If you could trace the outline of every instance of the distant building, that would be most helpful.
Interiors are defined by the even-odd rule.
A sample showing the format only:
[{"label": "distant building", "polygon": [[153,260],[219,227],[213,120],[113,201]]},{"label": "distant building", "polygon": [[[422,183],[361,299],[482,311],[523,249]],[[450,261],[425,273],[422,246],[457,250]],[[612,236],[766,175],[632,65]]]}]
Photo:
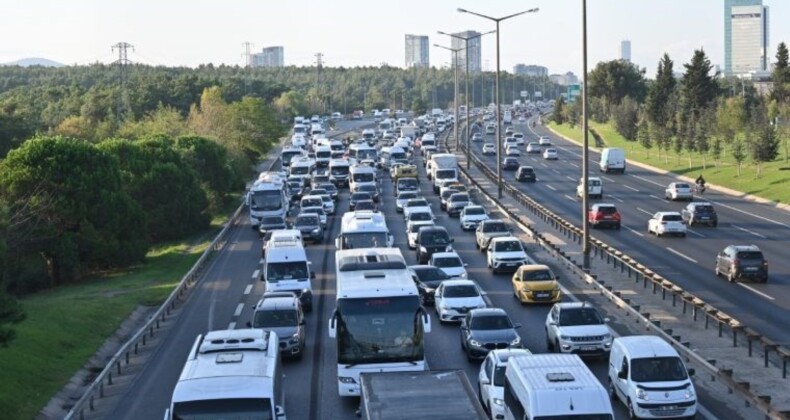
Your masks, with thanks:
[{"label": "distant building", "polygon": [[731,14],[731,34],[732,38],[730,43],[731,51],[731,75],[738,75],[756,71],[766,71],[769,65],[768,54],[768,6],[733,6]]},{"label": "distant building", "polygon": [[631,60],[631,41],[629,40],[623,40],[622,42],[621,40],[620,51],[620,59],[630,62]]},{"label": "distant building", "polygon": [[[480,72],[482,68],[481,41],[480,33],[475,31],[469,30],[453,34],[465,38],[477,37],[468,41],[469,61],[469,72]],[[466,69],[466,41],[458,38],[452,37],[451,46],[454,49],[461,49],[456,55],[458,67],[465,71]]]},{"label": "distant building", "polygon": [[426,68],[430,67],[429,60],[429,36],[405,34],[405,67],[410,68],[414,67],[419,68]]},{"label": "distant building", "polygon": [[544,77],[548,76],[548,68],[543,66],[533,65],[517,64],[513,69],[514,74],[519,75],[523,75],[533,77]]},{"label": "distant building", "polygon": [[564,74],[553,74],[548,77],[552,83],[558,84],[564,86],[574,85],[579,83],[579,79],[573,72],[568,72]]},{"label": "distant building", "polygon": [[284,67],[284,48],[280,46],[263,48],[261,53],[252,54],[251,61],[252,67]]},{"label": "distant building", "polygon": [[[733,63],[734,54],[737,54],[736,50],[743,52],[752,48],[759,49],[759,45],[748,46],[744,44],[745,40],[742,39],[744,30],[747,32],[755,32],[755,28],[748,28],[748,26],[755,26],[753,21],[754,17],[749,18],[747,13],[739,12],[737,19],[733,15],[733,8],[740,7],[756,6],[762,9],[762,0],[724,0],[724,44],[725,52],[724,72],[726,76],[731,76],[737,73]],[[765,45],[767,45],[767,9],[764,14],[761,9],[759,14],[764,15]],[[740,29],[733,30],[733,22],[736,20],[740,21],[736,25]],[[742,21],[740,19],[747,19]]]}]

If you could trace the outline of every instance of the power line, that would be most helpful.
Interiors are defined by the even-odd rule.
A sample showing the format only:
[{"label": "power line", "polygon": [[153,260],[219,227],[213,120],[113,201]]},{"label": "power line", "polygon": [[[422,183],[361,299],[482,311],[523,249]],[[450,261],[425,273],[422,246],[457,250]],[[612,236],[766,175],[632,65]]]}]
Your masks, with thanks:
[{"label": "power line", "polygon": [[324,53],[319,52],[314,55],[316,58],[315,64],[317,73],[316,74],[316,87],[318,96],[320,101],[323,109],[325,106],[325,99],[323,93],[323,61]]},{"label": "power line", "polygon": [[128,73],[128,66],[133,63],[128,58],[128,50],[130,49],[134,52],[134,46],[126,42],[119,42],[116,44],[111,46],[111,51],[114,52],[117,48],[118,52],[118,59],[111,64],[119,66],[119,80],[121,95],[119,96],[116,108],[116,124],[120,121],[122,111],[130,111],[130,107],[128,103],[127,85]]},{"label": "power line", "polygon": [[242,58],[244,58],[245,67],[248,67],[246,68],[252,67],[252,56],[251,49],[253,45],[250,42],[246,41],[241,44],[244,48],[244,52],[242,54]]}]

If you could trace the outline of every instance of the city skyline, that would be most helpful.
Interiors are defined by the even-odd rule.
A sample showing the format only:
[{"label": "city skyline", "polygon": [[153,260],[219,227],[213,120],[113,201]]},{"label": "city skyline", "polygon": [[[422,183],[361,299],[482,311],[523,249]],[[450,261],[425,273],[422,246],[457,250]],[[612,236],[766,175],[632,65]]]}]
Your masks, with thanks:
[{"label": "city skyline", "polygon": [[[486,32],[494,28],[492,23],[456,11],[457,6],[493,16],[501,16],[538,6],[541,11],[503,22],[501,26],[501,68],[511,70],[517,63],[535,63],[548,67],[550,73],[581,72],[581,12],[579,2],[573,0],[535,1],[525,4],[511,0],[481,6],[471,0],[424,3],[406,0],[385,19],[379,19],[358,0],[338,0],[329,4],[299,1],[265,4],[248,0],[239,0],[230,7],[221,8],[208,1],[189,2],[178,0],[159,2],[152,0],[104,2],[97,0],[82,0],[67,5],[53,0],[32,0],[6,5],[0,20],[0,36],[7,40],[0,48],[0,63],[27,57],[43,57],[67,64],[109,63],[117,59],[109,47],[122,40],[135,45],[128,58],[134,62],[155,65],[195,67],[206,63],[234,65],[244,65],[242,42],[251,41],[256,52],[264,45],[282,45],[289,51],[285,65],[310,66],[317,52],[324,53],[326,67],[378,66],[383,63],[400,67],[404,65],[403,34],[435,34],[437,30],[453,33],[463,30]],[[588,6],[589,68],[600,62],[619,58],[615,45],[625,38],[640,47],[632,52],[632,62],[652,75],[661,56],[667,52],[678,65],[689,61],[695,48],[703,48],[713,64],[725,67],[724,0],[701,2],[670,0],[651,3],[600,0]],[[764,0],[763,4],[771,8],[771,21],[767,55],[772,62],[778,42],[790,40],[790,28],[779,23],[790,17],[790,1]],[[496,63],[495,35],[481,38],[481,62]],[[438,67],[451,60],[448,53],[431,63]],[[321,32],[321,37],[304,37],[305,28]],[[334,25],[335,20],[355,23]],[[212,31],[194,29],[212,26]],[[548,36],[553,42],[541,42]]]},{"label": "city skyline", "polygon": [[405,58],[404,67],[409,68],[415,67],[418,68],[425,68],[430,67],[430,45],[429,36],[421,35],[405,34]]}]

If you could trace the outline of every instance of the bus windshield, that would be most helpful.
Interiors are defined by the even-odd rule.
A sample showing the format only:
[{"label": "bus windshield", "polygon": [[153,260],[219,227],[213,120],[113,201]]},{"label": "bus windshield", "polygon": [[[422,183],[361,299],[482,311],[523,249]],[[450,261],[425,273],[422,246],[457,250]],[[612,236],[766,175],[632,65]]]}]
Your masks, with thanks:
[{"label": "bus windshield", "polygon": [[330,168],[330,174],[332,175],[339,176],[348,175],[349,171],[349,167],[347,166],[334,166]]},{"label": "bus windshield", "polygon": [[271,400],[267,398],[237,398],[235,399],[219,399],[192,401],[175,403],[173,407],[173,419],[178,420],[194,420],[215,419],[219,418],[229,420],[246,420],[250,419],[261,420],[270,420],[274,418],[271,408]]},{"label": "bus windshield", "polygon": [[360,149],[362,150],[358,150],[356,154],[356,158],[360,160],[370,159],[375,160],[377,157],[377,151],[374,149]]},{"label": "bus windshield", "polygon": [[265,191],[256,191],[251,194],[250,205],[250,209],[258,211],[274,211],[282,209],[283,204],[281,195],[281,191],[275,190],[269,190]]},{"label": "bus windshield", "polygon": [[292,175],[308,175],[311,169],[307,166],[298,166],[296,167],[292,167],[290,171],[291,176]]},{"label": "bus windshield", "polygon": [[293,157],[302,155],[303,151],[284,151],[281,157],[283,165],[289,165]]},{"label": "bus windshield", "polygon": [[361,233],[342,234],[342,249],[352,249],[375,248],[387,247],[387,236],[386,232],[367,232]]},{"label": "bus windshield", "polygon": [[375,174],[371,173],[355,173],[352,178],[354,182],[373,182],[375,179]]},{"label": "bus windshield", "polygon": [[338,333],[338,363],[350,366],[358,364],[375,363],[415,362],[424,360],[423,328],[420,319],[420,305],[418,296],[399,296],[395,297],[385,297],[350,299],[341,299],[337,301],[338,309],[337,323]]}]

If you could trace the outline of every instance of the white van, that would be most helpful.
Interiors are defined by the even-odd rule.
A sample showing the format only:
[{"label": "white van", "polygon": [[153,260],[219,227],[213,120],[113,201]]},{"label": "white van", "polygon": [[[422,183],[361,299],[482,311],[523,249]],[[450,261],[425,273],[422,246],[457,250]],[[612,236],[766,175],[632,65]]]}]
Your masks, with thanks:
[{"label": "white van", "polygon": [[260,279],[265,285],[265,292],[292,292],[300,299],[303,309],[307,312],[312,311],[312,296],[311,279],[315,278],[311,263],[307,257],[301,241],[292,240],[288,241],[277,241],[270,244],[268,248],[262,269],[259,273]]},{"label": "white van", "polygon": [[605,173],[616,172],[624,173],[626,169],[625,151],[621,148],[604,148],[601,153],[600,162],[599,161],[600,171]]},{"label": "white van", "polygon": [[677,351],[668,343],[658,336],[643,335],[639,336],[618,337],[614,339],[609,359],[608,376],[609,393],[624,403],[634,418],[658,418],[677,417],[692,418],[697,412],[697,402],[695,388],[690,378],[694,373],[694,369],[687,369]]},{"label": "white van", "polygon": [[509,420],[537,419],[584,418],[602,420],[614,420],[610,399],[605,389],[577,354],[537,354],[508,358],[505,375],[504,392],[504,419]]}]

